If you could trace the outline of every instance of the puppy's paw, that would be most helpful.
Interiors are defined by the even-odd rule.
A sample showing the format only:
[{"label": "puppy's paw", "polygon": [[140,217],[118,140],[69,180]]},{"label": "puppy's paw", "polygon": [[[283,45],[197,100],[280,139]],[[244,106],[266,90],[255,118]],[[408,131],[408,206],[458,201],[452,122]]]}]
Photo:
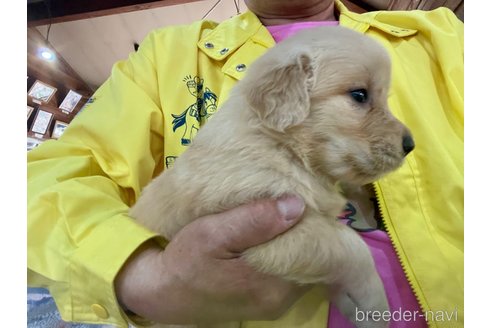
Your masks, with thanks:
[{"label": "puppy's paw", "polygon": [[387,328],[389,324],[390,313],[388,304],[384,289],[380,281],[377,281],[373,284],[368,284],[363,287],[359,286],[359,287],[352,286],[347,291],[346,289],[340,290],[332,300],[343,315],[347,317],[358,328]]},{"label": "puppy's paw", "polygon": [[390,314],[388,305],[385,298],[368,305],[362,305],[361,307],[357,306],[355,310],[355,324],[357,328],[385,328],[389,327],[390,318]]}]

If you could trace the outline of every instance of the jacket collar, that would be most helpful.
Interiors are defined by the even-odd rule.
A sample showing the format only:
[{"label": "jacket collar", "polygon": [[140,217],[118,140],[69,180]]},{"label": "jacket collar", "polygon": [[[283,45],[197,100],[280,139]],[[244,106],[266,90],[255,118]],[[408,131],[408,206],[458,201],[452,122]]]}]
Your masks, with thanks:
[{"label": "jacket collar", "polygon": [[[209,33],[203,36],[198,42],[198,47],[206,54],[210,57],[219,61],[224,59],[233,53],[247,41],[264,28],[260,20],[250,11],[246,11],[246,12],[221,23]],[[260,33],[260,42],[262,43],[267,47],[273,46],[275,42],[271,36]]]},{"label": "jacket collar", "polygon": [[[275,44],[273,39],[262,24],[255,14],[250,11],[245,12],[221,23],[209,33],[203,36],[198,42],[198,47],[206,54],[210,57],[219,61],[224,59],[234,52],[248,40],[253,38],[255,42],[263,45],[268,48]],[[360,14],[351,11],[339,0],[335,0],[335,4],[336,8],[339,13],[339,20],[341,25],[363,33],[370,27],[372,27],[395,37],[406,37],[417,33],[417,31],[403,27],[389,24],[378,21],[377,16],[381,13],[377,11]]]},{"label": "jacket collar", "polygon": [[347,9],[340,0],[335,0],[335,6],[339,13],[339,21],[341,26],[344,26],[360,32],[364,33],[371,27],[379,30],[387,34],[389,34],[395,37],[405,37],[413,35],[417,33],[417,30],[407,28],[403,26],[399,26],[391,24],[384,23],[379,20],[378,19],[382,12],[378,11],[367,12],[362,14],[358,14]]},{"label": "jacket collar", "polygon": [[[237,80],[241,80],[250,64],[257,58],[263,54],[267,49],[275,45],[275,41],[271,35],[254,13],[247,11],[244,13],[234,17],[219,24],[212,30],[204,35],[198,42],[198,47],[209,57],[217,61],[224,61],[222,68],[223,73]],[[335,4],[339,14],[339,21],[342,26],[364,33],[371,27],[396,37],[403,37],[415,34],[416,30],[409,29],[384,23],[377,20],[378,12],[371,12],[360,14],[349,11],[339,0],[335,0]]]}]

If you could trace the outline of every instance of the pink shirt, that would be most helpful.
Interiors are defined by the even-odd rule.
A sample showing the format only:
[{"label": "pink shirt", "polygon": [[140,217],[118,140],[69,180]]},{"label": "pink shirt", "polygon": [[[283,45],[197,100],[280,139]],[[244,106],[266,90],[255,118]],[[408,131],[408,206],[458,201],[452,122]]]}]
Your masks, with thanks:
[{"label": "pink shirt", "polygon": [[[427,325],[421,311],[415,296],[406,278],[390,239],[385,231],[374,229],[365,229],[365,232],[358,232],[370,249],[378,271],[382,279],[387,296],[392,317],[396,319],[390,323],[390,328],[425,328]],[[303,29],[321,26],[338,26],[338,21],[318,21],[314,22],[302,22],[282,25],[266,26],[272,36],[277,43]],[[332,305],[330,304],[328,324],[328,328],[350,328],[355,327]],[[346,224],[352,226],[358,226],[351,224],[362,218],[362,213],[356,210],[357,207],[352,206],[350,211],[343,213],[340,218],[341,224]],[[412,320],[408,321],[403,320],[405,311],[412,313]]]},{"label": "pink shirt", "polygon": [[277,43],[303,29],[314,27],[323,26],[337,26],[339,21],[317,21],[313,22],[301,22],[282,25],[268,26],[266,27]]}]

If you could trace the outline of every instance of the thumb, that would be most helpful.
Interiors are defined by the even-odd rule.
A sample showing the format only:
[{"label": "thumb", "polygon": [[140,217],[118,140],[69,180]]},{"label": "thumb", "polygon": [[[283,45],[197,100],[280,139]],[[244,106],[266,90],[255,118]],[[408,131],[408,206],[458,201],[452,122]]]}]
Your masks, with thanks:
[{"label": "thumb", "polygon": [[287,195],[275,200],[261,200],[232,209],[214,216],[210,218],[215,241],[214,246],[218,249],[236,253],[242,252],[248,248],[264,243],[272,239],[278,235],[286,231],[299,222],[304,211],[305,206],[304,202],[299,196],[291,195]]}]

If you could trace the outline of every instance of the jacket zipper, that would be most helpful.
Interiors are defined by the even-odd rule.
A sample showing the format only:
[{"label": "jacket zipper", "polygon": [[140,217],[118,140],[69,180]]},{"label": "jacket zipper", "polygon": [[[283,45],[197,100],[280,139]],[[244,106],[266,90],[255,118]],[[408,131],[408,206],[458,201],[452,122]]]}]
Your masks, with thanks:
[{"label": "jacket zipper", "polygon": [[[426,306],[422,300],[423,298],[419,289],[417,288],[415,278],[409,273],[409,266],[408,262],[402,257],[403,251],[400,244],[396,241],[395,234],[396,236],[395,230],[389,219],[389,215],[386,208],[383,198],[380,186],[378,182],[373,182],[373,187],[376,198],[376,203],[377,209],[376,209],[379,213],[383,222],[384,227],[391,241],[391,243],[407,280],[417,301],[421,311],[425,314],[431,310]],[[430,327],[434,327],[436,325],[432,322],[426,324]]]}]

